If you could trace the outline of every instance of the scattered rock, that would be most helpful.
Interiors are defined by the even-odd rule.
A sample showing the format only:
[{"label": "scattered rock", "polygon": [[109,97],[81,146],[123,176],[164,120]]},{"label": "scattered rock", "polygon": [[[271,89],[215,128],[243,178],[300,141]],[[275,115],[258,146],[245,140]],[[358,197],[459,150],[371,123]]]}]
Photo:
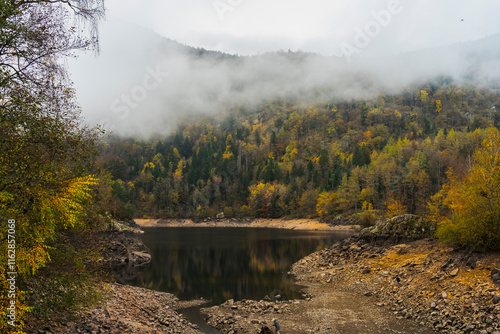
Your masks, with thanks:
[{"label": "scattered rock", "polygon": [[498,268],[493,268],[491,272],[491,277],[494,283],[499,284],[500,284],[500,270],[496,269]]},{"label": "scattered rock", "polygon": [[407,240],[414,240],[432,237],[436,228],[436,223],[420,216],[409,214],[401,215],[388,220],[378,221],[374,226],[363,229],[360,233],[361,236],[367,238],[377,238],[390,239],[397,242]]},{"label": "scattered rock", "polygon": [[289,314],[291,305],[297,305],[292,301],[275,301],[277,302],[263,301],[244,300],[231,303],[227,302],[219,306],[201,309],[201,312],[206,315],[206,320],[209,325],[216,328],[222,333],[231,333],[232,330],[235,333],[265,333],[272,328],[272,324],[271,319],[275,318],[283,314]]},{"label": "scattered rock", "polygon": [[[438,332],[447,334],[470,333],[478,334],[485,329],[490,334],[494,332],[496,323],[500,323],[500,288],[489,280],[485,280],[482,274],[486,268],[490,268],[492,281],[500,285],[500,270],[496,269],[500,260],[496,254],[486,253],[474,253],[447,247],[432,239],[409,241],[419,228],[429,223],[417,217],[405,215],[405,216],[379,224],[326,249],[314,253],[295,264],[290,272],[301,281],[310,281],[333,285],[338,288],[348,288],[363,294],[372,291],[378,307],[387,306],[397,319],[411,319]],[[384,234],[394,230],[399,231],[398,237],[394,239]],[[464,279],[470,280],[469,284],[464,283]]]},{"label": "scattered rock", "polygon": [[474,269],[478,266],[476,265],[477,263],[477,258],[474,256],[469,256],[466,261],[466,266],[471,267],[469,268]]},{"label": "scattered rock", "polygon": [[264,334],[273,334],[273,333],[270,328],[266,326],[262,326],[259,332],[257,333]]},{"label": "scattered rock", "polygon": [[128,230],[121,230],[119,231],[104,231],[97,234],[97,239],[102,249],[101,253],[103,265],[110,267],[113,275],[116,281],[122,284],[126,284],[132,281],[142,269],[144,265],[150,263],[151,259],[150,251],[142,241],[138,234]]},{"label": "scattered rock", "polygon": [[[195,325],[188,322],[186,318],[175,311],[180,301],[171,294],[131,286],[116,284],[105,284],[103,292],[110,296],[107,301],[91,310],[84,311],[79,314],[81,320],[68,323],[56,329],[52,329],[51,333],[58,334],[99,333],[120,334],[145,333],[175,333],[200,334]],[[198,306],[204,301],[197,301]]]}]

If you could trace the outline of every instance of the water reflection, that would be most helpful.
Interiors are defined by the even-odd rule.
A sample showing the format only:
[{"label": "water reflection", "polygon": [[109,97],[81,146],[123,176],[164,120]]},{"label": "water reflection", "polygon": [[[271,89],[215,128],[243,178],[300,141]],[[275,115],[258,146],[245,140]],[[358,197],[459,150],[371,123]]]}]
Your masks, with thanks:
[{"label": "water reflection", "polygon": [[151,251],[152,261],[140,274],[133,284],[156,290],[169,292],[184,300],[199,298],[212,299],[214,303],[221,303],[228,299],[261,299],[266,295],[273,296],[278,293],[285,298],[297,298],[297,292],[286,274],[293,262],[314,251],[328,246],[345,237],[347,233],[311,232],[269,229],[241,228],[166,228],[146,228],[142,238]]}]

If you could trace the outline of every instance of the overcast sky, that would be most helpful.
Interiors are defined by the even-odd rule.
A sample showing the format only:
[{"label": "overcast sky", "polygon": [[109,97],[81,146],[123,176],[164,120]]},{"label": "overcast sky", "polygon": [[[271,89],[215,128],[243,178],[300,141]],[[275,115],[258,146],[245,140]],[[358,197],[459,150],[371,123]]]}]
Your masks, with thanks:
[{"label": "overcast sky", "polygon": [[[469,51],[461,52],[455,47],[433,49],[440,46],[480,39],[500,32],[500,1],[496,0],[288,0],[198,0],[184,1],[162,0],[106,0],[108,20],[101,25],[100,56],[86,54],[68,62],[84,117],[91,124],[105,124],[116,133],[167,133],[176,127],[177,120],[180,116],[223,112],[230,105],[254,106],[267,98],[291,96],[298,98],[303,94],[323,92],[322,99],[366,97],[391,89],[403,88],[407,84],[428,79],[437,75],[449,75],[458,80],[473,69],[478,79],[500,79],[500,36],[496,36],[478,43],[465,43]],[[186,45],[242,55],[250,55],[281,50],[303,51],[347,58],[347,62],[333,57],[310,57],[300,63],[275,54],[267,57],[245,58],[238,62],[214,62],[208,57],[193,58],[180,53],[167,54],[162,46],[165,40],[161,36],[176,40]],[[429,49],[421,53],[405,53],[421,49]],[[470,57],[470,52],[475,52],[476,56]]]},{"label": "overcast sky", "polygon": [[[160,0],[106,0],[108,12],[108,16],[115,16],[151,29],[159,34],[189,45],[241,54],[253,54],[282,49],[300,50],[320,53],[324,55],[340,55],[342,43],[352,44],[358,30],[372,29],[373,35],[364,54],[379,54],[396,53],[437,46],[450,43],[477,39],[500,31],[500,1],[496,0],[310,0],[192,0],[188,1]],[[370,26],[370,22],[376,20],[373,14],[388,10],[390,6],[398,6],[397,14],[391,14],[387,26]]]}]

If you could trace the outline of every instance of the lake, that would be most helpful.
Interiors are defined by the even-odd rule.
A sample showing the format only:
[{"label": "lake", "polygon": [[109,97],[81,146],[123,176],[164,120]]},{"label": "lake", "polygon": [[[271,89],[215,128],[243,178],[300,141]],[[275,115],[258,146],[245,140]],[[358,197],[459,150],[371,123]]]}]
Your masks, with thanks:
[{"label": "lake", "polygon": [[[143,228],[142,240],[149,247],[152,257],[151,263],[142,270],[132,284],[150,289],[172,293],[182,300],[201,299],[211,300],[211,305],[220,304],[231,298],[236,300],[247,299],[263,299],[266,295],[272,298],[279,294],[282,299],[301,298],[299,288],[293,284],[293,279],[287,273],[294,262],[313,252],[327,247],[351,234],[351,232],[311,231],[302,231],[281,229],[222,227],[211,228],[207,227],[195,228],[154,227],[156,228]],[[197,313],[188,311],[183,313],[192,321],[200,322],[194,318]]]}]

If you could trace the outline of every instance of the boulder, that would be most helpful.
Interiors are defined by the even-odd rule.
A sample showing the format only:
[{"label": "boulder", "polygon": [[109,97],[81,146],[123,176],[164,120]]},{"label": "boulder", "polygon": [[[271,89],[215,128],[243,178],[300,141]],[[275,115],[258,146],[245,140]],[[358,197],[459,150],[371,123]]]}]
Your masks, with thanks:
[{"label": "boulder", "polygon": [[436,224],[432,221],[420,216],[409,214],[394,216],[392,219],[384,220],[379,220],[374,226],[363,229],[360,233],[361,236],[365,238],[375,238],[380,237],[388,239],[390,238],[394,238],[398,240],[413,240],[422,239],[434,236],[434,232],[436,228]]},{"label": "boulder", "polygon": [[104,265],[110,267],[115,278],[119,283],[126,284],[134,279],[144,266],[152,261],[149,249],[145,245],[137,234],[126,229],[121,231],[105,231],[101,232],[97,235],[99,242],[102,246],[102,261]]},{"label": "boulder", "polygon": [[499,284],[500,284],[500,270],[496,269],[498,268],[493,268],[491,273],[491,277],[494,283]]}]

